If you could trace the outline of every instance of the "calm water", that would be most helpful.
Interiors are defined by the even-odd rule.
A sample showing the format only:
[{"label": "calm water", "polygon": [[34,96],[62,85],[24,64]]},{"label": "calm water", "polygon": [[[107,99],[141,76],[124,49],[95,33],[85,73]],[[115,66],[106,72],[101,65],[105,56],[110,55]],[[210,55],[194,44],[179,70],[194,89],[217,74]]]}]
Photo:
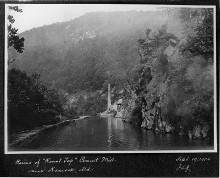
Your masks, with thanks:
[{"label": "calm water", "polygon": [[92,117],[81,120],[79,120],[74,123],[64,126],[48,131],[27,145],[20,148],[16,148],[16,150],[34,150],[39,151],[43,150],[54,151],[58,150],[69,151],[81,151],[85,150],[90,151],[97,151],[95,150],[105,151],[112,150],[110,151],[125,150],[155,150],[168,149],[172,150],[177,149],[212,149],[212,145],[206,140],[191,140],[191,141],[184,137],[179,136],[170,134],[155,134],[154,132],[139,128],[136,128],[130,124],[122,122],[120,119],[112,118],[106,118]]}]

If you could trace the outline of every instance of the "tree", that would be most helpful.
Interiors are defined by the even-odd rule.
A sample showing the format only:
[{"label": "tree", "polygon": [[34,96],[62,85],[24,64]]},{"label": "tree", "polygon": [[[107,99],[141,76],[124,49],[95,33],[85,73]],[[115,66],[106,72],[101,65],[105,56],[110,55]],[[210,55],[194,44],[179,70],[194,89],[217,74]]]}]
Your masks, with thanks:
[{"label": "tree", "polygon": [[[40,78],[40,74],[35,73],[29,76],[24,72],[20,71],[19,69],[11,68],[8,72],[8,112],[9,132],[11,133],[28,129],[32,129],[39,126],[56,123],[59,121],[58,115],[63,113],[63,110],[59,96],[56,90],[48,90],[46,86],[41,83]],[[18,29],[12,26],[15,21],[14,17],[12,15],[8,15],[8,19],[9,23],[8,28],[8,48],[13,47],[18,53],[22,53],[24,50],[24,37],[19,38]],[[9,10],[12,10],[16,12],[23,12],[18,6],[8,6]],[[16,59],[9,59],[9,64],[14,62]]]},{"label": "tree", "polygon": [[37,74],[33,74],[30,78],[26,73],[14,68],[9,70],[8,79],[8,114],[9,128],[9,132],[14,132],[23,130],[27,129],[31,129],[35,127],[47,124],[52,124],[57,122],[60,120],[56,116],[63,113],[61,102],[58,93],[54,90],[48,90],[39,80],[40,76]]},{"label": "tree", "polygon": [[185,48],[184,51],[188,51],[193,55],[201,55],[207,59],[208,60],[212,59],[213,57],[213,28],[213,9],[209,8],[195,9],[186,9],[184,8],[177,12],[177,13],[182,22],[185,27],[185,32],[187,39],[187,43]]},{"label": "tree", "polygon": [[[17,30],[14,26],[13,28],[13,24],[15,21],[14,17],[12,15],[8,15],[8,19],[9,23],[8,28],[8,48],[13,47],[18,53],[22,53],[24,49],[24,38],[22,37],[20,38],[18,34],[18,28]],[[17,6],[8,6],[9,10],[12,10],[18,12],[22,12],[22,9],[18,9],[20,8]],[[14,62],[16,60],[14,59],[9,59],[8,64],[9,62],[9,64]]]}]

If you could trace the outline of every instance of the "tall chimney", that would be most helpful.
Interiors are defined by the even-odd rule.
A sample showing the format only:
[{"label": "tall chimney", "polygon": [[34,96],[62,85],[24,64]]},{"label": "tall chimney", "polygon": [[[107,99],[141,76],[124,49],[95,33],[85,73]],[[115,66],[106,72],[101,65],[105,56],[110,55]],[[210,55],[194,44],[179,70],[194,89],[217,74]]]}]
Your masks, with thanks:
[{"label": "tall chimney", "polygon": [[108,101],[107,105],[108,103],[107,109],[109,110],[111,106],[111,93],[110,84],[108,84]]}]

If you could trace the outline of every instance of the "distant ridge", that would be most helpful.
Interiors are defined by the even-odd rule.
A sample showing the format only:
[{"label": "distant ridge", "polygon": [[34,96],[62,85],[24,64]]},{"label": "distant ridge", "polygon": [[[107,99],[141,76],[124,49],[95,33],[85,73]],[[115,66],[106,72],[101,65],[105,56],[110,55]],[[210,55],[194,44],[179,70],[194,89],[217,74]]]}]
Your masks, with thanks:
[{"label": "distant ridge", "polygon": [[107,79],[106,71],[111,71],[112,78],[113,77],[123,81],[126,77],[126,72],[130,70],[139,60],[139,56],[137,50],[137,39],[144,38],[146,27],[154,28],[166,22],[166,16],[164,16],[163,12],[145,11],[130,11],[126,12],[91,12],[66,22],[60,22],[36,28],[26,31],[20,34],[25,38],[25,50],[23,54],[18,56],[10,50],[10,55],[16,57],[17,59],[13,67],[16,67],[29,73],[33,73],[36,72],[40,74],[42,79],[48,86],[52,86],[69,92],[81,90],[85,88],[89,90],[96,90],[101,88]]}]

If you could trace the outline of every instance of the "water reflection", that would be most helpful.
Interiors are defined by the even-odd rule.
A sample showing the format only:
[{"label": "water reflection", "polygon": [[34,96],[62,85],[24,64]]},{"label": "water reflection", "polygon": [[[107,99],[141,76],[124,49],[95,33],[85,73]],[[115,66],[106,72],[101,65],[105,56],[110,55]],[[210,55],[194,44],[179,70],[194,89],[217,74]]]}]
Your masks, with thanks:
[{"label": "water reflection", "polygon": [[104,118],[94,117],[77,121],[65,126],[54,129],[44,133],[38,138],[34,140],[29,144],[26,145],[21,148],[17,148],[15,149],[28,150],[45,150],[49,151],[52,150],[54,151],[59,150],[68,151],[66,150],[77,151],[88,151],[123,150],[155,150],[168,149],[172,150],[179,149],[212,149],[211,144],[206,140],[191,140],[191,141],[184,137],[177,136],[172,134],[156,134],[151,131],[135,127],[130,124],[126,123],[119,119],[108,117],[110,118]]}]

